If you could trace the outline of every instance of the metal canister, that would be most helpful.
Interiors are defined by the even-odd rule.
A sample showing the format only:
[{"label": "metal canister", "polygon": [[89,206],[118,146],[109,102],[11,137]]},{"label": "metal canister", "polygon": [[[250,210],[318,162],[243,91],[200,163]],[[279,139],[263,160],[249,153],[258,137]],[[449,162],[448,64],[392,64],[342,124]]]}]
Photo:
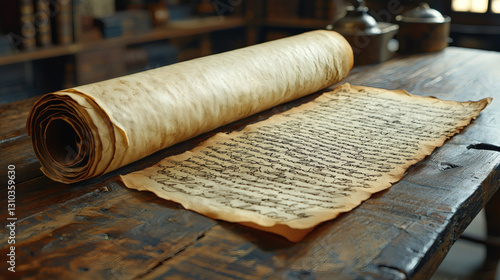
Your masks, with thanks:
[{"label": "metal canister", "polygon": [[355,5],[346,8],[346,16],[340,19],[326,28],[336,31],[345,37],[352,47],[354,54],[354,65],[370,64],[382,62],[391,59],[397,49],[397,44],[390,44],[398,30],[398,25],[390,23],[378,22],[368,14],[368,10],[363,1],[356,1]]},{"label": "metal canister", "polygon": [[400,27],[397,37],[399,44],[399,52],[432,52],[441,50],[447,47],[449,43],[450,23],[451,19],[447,16],[444,16],[438,11],[429,7],[428,3],[421,3],[419,6],[403,14],[396,17],[397,22]]}]

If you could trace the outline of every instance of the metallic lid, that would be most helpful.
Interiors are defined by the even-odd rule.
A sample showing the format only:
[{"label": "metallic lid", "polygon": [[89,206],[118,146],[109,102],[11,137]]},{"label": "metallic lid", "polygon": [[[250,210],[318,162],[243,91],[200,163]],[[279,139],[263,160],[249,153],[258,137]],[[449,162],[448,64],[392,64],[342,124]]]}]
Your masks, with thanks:
[{"label": "metallic lid", "polygon": [[419,6],[413,9],[408,11],[402,15],[398,15],[396,18],[397,21],[416,23],[443,23],[449,21],[450,19],[449,17],[445,17],[438,11],[434,9],[430,8],[428,4],[422,1]]},{"label": "metallic lid", "polygon": [[368,14],[368,9],[363,2],[365,1],[357,0],[355,5],[350,7],[346,8],[347,13],[345,17],[335,22],[333,26],[333,30],[353,32],[358,32],[366,34],[380,34],[381,32],[376,20]]}]

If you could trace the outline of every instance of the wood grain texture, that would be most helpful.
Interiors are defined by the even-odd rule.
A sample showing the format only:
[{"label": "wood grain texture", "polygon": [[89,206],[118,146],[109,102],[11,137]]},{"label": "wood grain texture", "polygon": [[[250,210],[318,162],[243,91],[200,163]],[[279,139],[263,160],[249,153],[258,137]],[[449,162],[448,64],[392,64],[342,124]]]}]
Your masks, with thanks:
[{"label": "wood grain texture", "polygon": [[[0,174],[5,174],[8,164],[15,164],[17,175],[17,207],[16,273],[0,277],[63,279],[85,278],[90,279],[387,279],[428,279],[468,224],[487,203],[499,186],[500,152],[470,148],[470,145],[483,143],[500,146],[500,80],[500,53],[454,48],[447,48],[444,52],[398,57],[381,64],[355,68],[347,79],[348,83],[391,89],[403,88],[412,93],[454,100],[475,100],[493,96],[493,101],[473,123],[424,160],[411,167],[403,179],[389,189],[374,195],[352,211],[321,225],[299,243],[293,244],[280,237],[239,225],[213,220],[183,209],[178,205],[158,198],[152,194],[127,189],[117,182],[117,175],[144,168],[166,156],[189,150],[215,132],[208,133],[160,152],[99,178],[73,185],[65,185],[51,181],[36,171],[39,167],[21,126],[32,101],[0,106],[0,113],[13,121],[7,126],[2,126],[0,132]],[[311,99],[312,95],[224,127],[217,131],[235,130]],[[6,231],[0,233],[0,255],[4,257],[8,249]],[[6,197],[1,194],[0,204],[7,205]],[[5,221],[8,213],[0,212],[0,220]]]},{"label": "wood grain texture", "polygon": [[[206,230],[213,226],[215,222],[192,212],[180,211],[177,205],[163,201],[147,193],[132,193],[111,181],[106,181],[99,184],[75,187],[76,195],[67,192],[64,196],[50,195],[37,197],[31,201],[19,200],[17,212],[27,212],[27,216],[17,223],[18,229],[16,238],[18,270],[23,277],[39,277],[73,279],[77,277],[86,277],[94,279],[128,279],[146,273],[166,259],[187,247],[203,235]],[[2,254],[7,254],[5,243],[3,244]],[[17,185],[22,190],[28,183]],[[58,183],[59,188],[72,188]],[[29,210],[33,208],[44,209],[34,212]]]},{"label": "wood grain texture", "polygon": [[29,111],[33,105],[37,98],[36,97],[11,103],[0,106],[0,116],[2,121],[0,123],[0,143],[8,141],[13,141],[17,139],[21,136],[26,135],[25,127],[26,125],[26,121]]}]

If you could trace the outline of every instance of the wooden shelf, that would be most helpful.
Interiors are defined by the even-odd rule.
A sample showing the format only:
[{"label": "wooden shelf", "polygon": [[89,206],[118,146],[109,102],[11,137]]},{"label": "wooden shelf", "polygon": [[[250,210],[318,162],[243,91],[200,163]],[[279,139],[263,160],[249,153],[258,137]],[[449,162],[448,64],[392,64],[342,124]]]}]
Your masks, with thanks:
[{"label": "wooden shelf", "polygon": [[128,35],[91,42],[76,43],[64,46],[53,46],[49,48],[36,50],[27,52],[20,52],[16,54],[0,57],[0,65],[4,65],[61,56],[75,54],[86,51],[113,47],[127,45],[137,44],[167,39],[197,35],[215,31],[236,28],[245,26],[246,22],[244,18],[236,17],[208,17],[204,18],[199,18],[170,22],[165,27],[157,28],[150,32],[145,34]]}]

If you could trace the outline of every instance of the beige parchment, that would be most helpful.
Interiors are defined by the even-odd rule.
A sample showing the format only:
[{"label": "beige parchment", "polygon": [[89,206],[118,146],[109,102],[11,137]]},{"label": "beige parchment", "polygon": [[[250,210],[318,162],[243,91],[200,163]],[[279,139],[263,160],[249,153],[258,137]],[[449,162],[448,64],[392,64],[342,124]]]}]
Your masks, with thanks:
[{"label": "beige parchment", "polygon": [[338,82],[346,77],[353,64],[353,55],[351,47],[341,35],[332,31],[318,30],[282,39],[172,65],[110,80],[47,94],[35,103],[27,120],[27,132],[31,139],[34,151],[42,166],[42,171],[53,180],[65,183],[72,183],[101,175],[142,158],[155,152],[218,127],[314,92]]},{"label": "beige parchment", "polygon": [[134,189],[151,191],[160,197],[180,203],[185,207],[213,218],[242,224],[282,235],[292,241],[299,241],[319,223],[335,218],[341,213],[351,210],[376,192],[386,189],[401,178],[408,167],[422,159],[471,122],[492,99],[486,99],[476,102],[456,102],[412,95],[402,90],[394,91],[344,84],[333,91],[322,95],[313,101],[255,124],[247,126],[244,130],[227,134],[219,133],[196,148],[185,153],[167,158],[147,169],[129,174],[121,177],[126,186]]}]

